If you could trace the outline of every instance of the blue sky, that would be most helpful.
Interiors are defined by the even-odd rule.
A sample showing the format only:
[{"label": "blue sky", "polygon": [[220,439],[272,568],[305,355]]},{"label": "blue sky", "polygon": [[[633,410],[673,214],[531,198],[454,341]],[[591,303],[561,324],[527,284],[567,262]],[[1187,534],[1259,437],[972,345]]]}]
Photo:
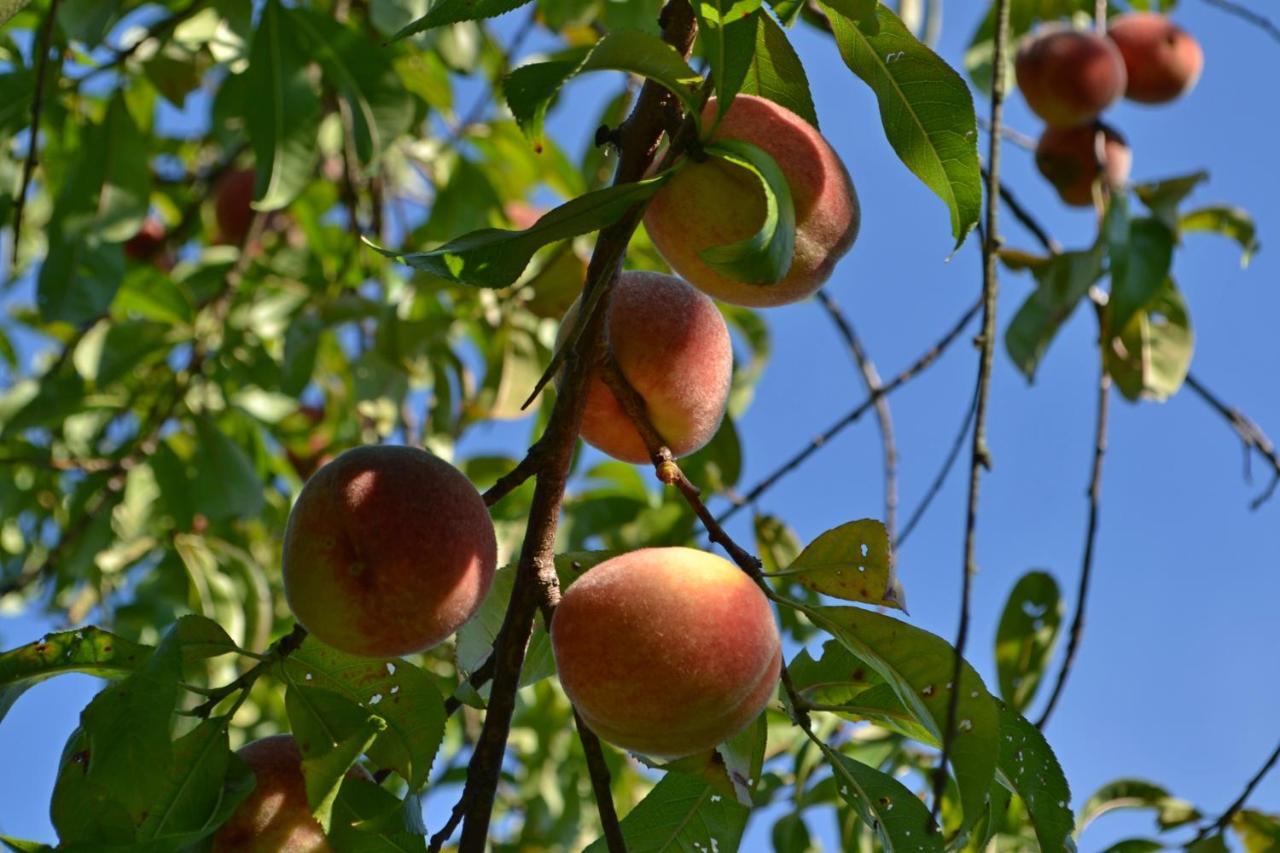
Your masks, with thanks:
[{"label": "blue sky", "polygon": [[[1248,503],[1266,482],[1267,468],[1255,461],[1253,486],[1243,482],[1241,445],[1220,416],[1185,391],[1165,404],[1115,402],[1102,488],[1102,514],[1089,619],[1076,668],[1047,734],[1071,780],[1075,805],[1101,784],[1119,776],[1147,777],[1214,813],[1227,805],[1280,737],[1280,618],[1280,497],[1252,513]],[[1194,193],[1191,203],[1230,202],[1255,215],[1264,250],[1242,271],[1237,247],[1216,237],[1192,235],[1176,254],[1174,274],[1188,301],[1196,335],[1195,374],[1280,439],[1280,352],[1273,344],[1280,303],[1280,203],[1274,155],[1280,119],[1267,85],[1280,68],[1280,44],[1199,0],[1184,0],[1175,18],[1200,39],[1206,54],[1205,75],[1190,96],[1162,109],[1122,104],[1107,114],[1134,148],[1134,179],[1149,180],[1208,168],[1212,180]],[[983,481],[970,660],[993,683],[992,646],[996,621],[1012,583],[1032,567],[1053,572],[1068,595],[1074,590],[1083,542],[1097,370],[1093,319],[1082,310],[1068,323],[1048,352],[1034,386],[1028,386],[1001,351],[997,356],[989,430],[994,469]],[[971,303],[980,289],[980,260],[973,241],[951,259],[947,209],[899,163],[883,137],[874,98],[843,66],[832,43],[801,29],[794,38],[807,65],[823,131],[846,161],[864,207],[861,237],[829,283],[885,376],[893,375],[927,348]],[[775,350],[753,406],[740,422],[749,485],[862,399],[861,381],[835,331],[816,302],[766,311]],[[95,684],[72,676],[44,684],[22,697],[0,728],[0,754],[14,771],[0,774],[0,833],[50,839],[47,804],[61,747]],[[882,514],[880,450],[873,418],[866,418],[765,496],[761,508],[785,518],[806,541],[842,521]],[[909,512],[931,482],[970,401],[977,351],[962,341],[934,368],[892,398],[901,462],[902,509]],[[897,560],[915,624],[950,638],[956,629],[966,491],[962,464]],[[1035,171],[1030,153],[1007,145],[1003,170],[1022,200],[1066,247],[1081,246],[1092,238],[1092,214],[1064,207]],[[956,66],[977,20],[970,4],[950,3],[939,52]],[[1083,837],[1085,852],[1153,828],[1150,816],[1109,815]],[[518,450],[527,425],[477,429],[460,451]],[[49,625],[29,617],[0,617],[0,647],[35,639]],[[1000,329],[1031,289],[1029,277],[1001,272]],[[561,110],[550,125],[576,151],[590,135],[580,118],[593,110]],[[1011,127],[1035,136],[1039,124],[1014,93],[1006,114]],[[1279,772],[1259,786],[1253,805],[1280,811]],[[1009,245],[1034,249],[1034,241],[1005,213],[1000,231]],[[608,87],[589,81],[574,96],[597,103]],[[750,543],[749,515],[741,514],[730,531]],[[771,821],[753,824],[752,838],[763,845]]]}]

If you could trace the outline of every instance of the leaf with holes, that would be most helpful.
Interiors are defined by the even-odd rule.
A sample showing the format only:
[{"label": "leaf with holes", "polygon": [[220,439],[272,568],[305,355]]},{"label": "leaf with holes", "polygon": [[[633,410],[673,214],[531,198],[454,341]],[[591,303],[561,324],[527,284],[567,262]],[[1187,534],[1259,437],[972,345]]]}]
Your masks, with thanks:
[{"label": "leaf with holes", "polygon": [[1042,850],[1074,851],[1074,821],[1070,806],[1070,790],[1065,774],[1041,731],[1009,707],[1000,709],[1000,727],[1001,733],[998,772],[1001,783],[1021,798],[1034,828]]},{"label": "leaf with holes", "polygon": [[1022,712],[1032,700],[1057,643],[1064,607],[1057,583],[1050,574],[1034,570],[1021,577],[1010,593],[997,629],[995,654],[1001,694],[1015,712]]},{"label": "leaf with holes", "polygon": [[17,699],[29,688],[48,678],[67,673],[83,673],[110,680],[127,676],[149,658],[152,648],[131,642],[91,625],[83,629],[48,634],[40,640],[0,654],[0,721],[4,717]]},{"label": "leaf with holes", "polygon": [[333,804],[343,781],[361,756],[388,726],[383,719],[367,711],[358,703],[337,692],[292,681],[284,698],[290,726],[302,757],[301,769],[305,784],[307,800],[317,820],[327,833],[331,824]]},{"label": "leaf with holes", "polygon": [[871,518],[846,523],[823,533],[807,546],[780,575],[792,578],[809,590],[848,601],[855,601],[903,609],[906,603],[898,600],[894,588],[893,560],[887,529],[882,522]]},{"label": "leaf with holes", "polygon": [[[671,772],[666,774],[620,823],[627,850],[637,853],[678,853],[704,853],[711,850],[729,851],[738,849],[750,812],[748,808],[721,794],[701,780],[678,772]],[[607,849],[604,839],[599,839],[587,848],[586,853],[602,853]]]},{"label": "leaf with holes", "polygon": [[839,794],[856,812],[866,825],[874,828],[886,852],[897,851],[941,851],[945,849],[943,836],[936,829],[925,804],[905,786],[889,775],[842,754],[823,743],[821,747],[831,765]]}]

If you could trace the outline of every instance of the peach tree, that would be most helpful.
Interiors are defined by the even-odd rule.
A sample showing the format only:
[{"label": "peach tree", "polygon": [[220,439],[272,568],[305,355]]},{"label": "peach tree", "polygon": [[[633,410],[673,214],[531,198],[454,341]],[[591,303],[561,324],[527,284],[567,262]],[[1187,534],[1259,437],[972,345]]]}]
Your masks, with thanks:
[{"label": "peach tree", "polygon": [[[1123,778],[1087,797],[1072,792],[1043,729],[1066,684],[1083,630],[1110,395],[1161,400],[1185,387],[1211,404],[1280,478],[1280,458],[1262,431],[1191,375],[1192,327],[1170,265],[1184,233],[1216,232],[1255,252],[1254,224],[1238,207],[1189,205],[1203,172],[1134,186],[1124,136],[1100,117],[1118,98],[1169,104],[1194,85],[1204,60],[1196,41],[1163,16],[1175,3],[994,0],[981,9],[963,70],[932,51],[941,3],[910,0],[298,0],[3,0],[0,210],[9,226],[11,279],[32,285],[0,329],[0,599],[68,626],[0,655],[0,718],[37,682],[73,671],[105,680],[64,747],[49,810],[61,850],[175,850],[734,850],[758,808],[792,804],[767,831],[776,850],[810,850],[808,815],[833,811],[844,850],[1071,849],[1092,819],[1114,807],[1150,808],[1162,835],[1123,848],[1223,850],[1230,831],[1251,851],[1280,846],[1280,819],[1245,806],[1278,751],[1226,812],[1208,816],[1154,784]],[[1086,554],[1072,620],[1053,576],[1032,571],[1013,587],[998,627],[993,685],[969,664],[970,593],[992,365],[1001,350],[1031,379],[1060,327],[1080,307],[1097,318],[1098,419]],[[976,240],[984,261],[975,303],[949,329],[919,334],[923,355],[896,377],[880,380],[847,319],[821,287],[855,242],[861,217],[854,180],[824,136],[793,34],[812,31],[874,95],[885,143],[946,210],[955,249]],[[959,632],[943,639],[912,624],[904,609],[913,578],[896,570],[897,500],[887,398],[977,329],[975,402],[945,470],[967,449],[968,506]],[[812,296],[833,316],[866,379],[866,398],[772,475],[745,485],[737,427],[772,350],[764,312]],[[753,542],[737,542],[722,525],[867,413],[882,419],[886,490],[884,518],[853,518],[802,545],[781,518],[756,513]],[[1002,107],[1016,86],[1048,127],[1035,145],[1037,167],[1068,204],[1094,208],[1096,239],[1062,248],[1001,179]],[[506,456],[459,453],[462,439],[488,422],[527,421],[527,452]],[[617,87],[600,114],[588,114],[562,89],[584,75]],[[1035,285],[1013,318],[996,323],[997,283],[1019,275]],[[436,826],[425,825],[421,798],[440,788],[457,796]],[[999,223],[1015,216],[1037,244],[1005,244]],[[11,850],[49,849],[38,842],[2,838]]]}]

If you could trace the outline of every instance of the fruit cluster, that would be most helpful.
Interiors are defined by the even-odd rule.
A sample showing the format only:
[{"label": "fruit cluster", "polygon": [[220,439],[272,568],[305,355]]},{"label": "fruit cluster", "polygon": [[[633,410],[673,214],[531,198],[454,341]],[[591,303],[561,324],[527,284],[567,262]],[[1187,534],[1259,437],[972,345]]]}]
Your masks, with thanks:
[{"label": "fruit cluster", "polygon": [[1038,169],[1070,206],[1089,206],[1093,200],[1093,187],[1101,172],[1106,187],[1119,187],[1128,179],[1132,155],[1122,135],[1097,119],[1105,110],[1121,97],[1144,104],[1163,104],[1182,96],[1194,86],[1203,68],[1203,53],[1198,42],[1166,17],[1154,12],[1124,14],[1111,21],[1105,36],[1051,24],[1026,37],[1015,60],[1016,80],[1030,109],[1048,124],[1034,152]]},{"label": "fruit cluster", "polygon": [[[765,99],[740,95],[718,125],[712,139],[742,139],[767,151],[789,181],[797,221],[794,260],[781,280],[764,285],[733,281],[702,260],[702,250],[749,238],[764,220],[764,197],[756,178],[740,167],[712,159],[688,162],[654,198],[644,224],[678,277],[650,272],[626,272],[618,279],[606,322],[610,351],[620,371],[644,401],[649,419],[676,457],[693,452],[711,440],[726,412],[733,360],[729,330],[711,297],[747,306],[779,305],[803,299],[820,287],[857,235],[860,211],[851,179],[829,144],[804,119]],[[581,716],[600,737],[622,748],[661,758],[676,758],[710,750],[748,726],[774,694],[781,667],[781,640],[769,601],[753,580],[725,559],[687,547],[646,548],[604,560],[567,588],[551,623],[551,639],[561,684]],[[495,534],[484,498],[460,471],[423,450],[399,446],[365,446],[318,465],[292,508],[284,539],[283,572],[286,599],[298,622],[315,638],[350,655],[381,658],[421,652],[443,642],[476,613],[492,585],[498,555]],[[325,849],[323,835],[307,805],[299,748],[290,736],[279,736],[250,743],[239,753],[256,775],[258,786],[216,838],[217,850]],[[598,373],[588,378],[581,432],[585,440],[616,459],[643,464],[651,456],[633,422]],[[244,240],[227,215],[240,196],[216,205],[223,234]],[[575,302],[562,319],[561,339],[572,329],[580,306]],[[716,116],[714,100],[705,108],[708,125]]]}]

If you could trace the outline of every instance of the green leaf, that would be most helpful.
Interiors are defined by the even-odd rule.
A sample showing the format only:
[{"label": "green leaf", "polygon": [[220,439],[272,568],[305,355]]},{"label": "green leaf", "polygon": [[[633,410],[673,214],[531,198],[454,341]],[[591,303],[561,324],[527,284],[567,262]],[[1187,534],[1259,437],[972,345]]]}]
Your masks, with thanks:
[{"label": "green leaf", "polygon": [[790,577],[812,591],[848,601],[856,601],[902,609],[906,603],[898,599],[894,586],[893,560],[887,529],[882,522],[871,518],[846,523],[823,533],[807,546],[781,574]]},{"label": "green leaf", "polygon": [[[828,631],[885,678],[904,705],[939,742],[946,725],[955,653],[951,646],[941,638],[884,615],[855,608],[816,607],[804,611],[822,628]],[[964,817],[961,828],[966,829],[983,815],[988,791],[994,778],[999,744],[999,710],[976,671],[966,663],[962,666],[956,710],[956,731],[951,750],[951,759],[959,789]]]},{"label": "green leaf", "polygon": [[359,758],[386,728],[386,723],[379,716],[369,713],[359,704],[336,692],[294,681],[290,683],[286,693],[285,702],[290,725],[302,755],[301,769],[304,778],[308,802],[317,820],[327,832],[331,824],[333,804],[344,778]]},{"label": "green leaf", "polygon": [[285,660],[284,669],[290,681],[339,694],[353,704],[360,704],[369,714],[376,714],[386,722],[386,730],[368,751],[371,760],[381,767],[394,769],[415,791],[425,783],[444,734],[445,722],[443,700],[431,677],[418,666],[402,660],[378,660],[351,656],[309,638]]},{"label": "green leaf", "polygon": [[811,837],[807,826],[803,818],[800,814],[794,812],[783,815],[774,825],[770,834],[775,853],[811,853],[816,850],[812,844]]},{"label": "green leaf", "polygon": [[1019,263],[1026,263],[1037,280],[1036,290],[1025,300],[1006,329],[1004,346],[1014,363],[1029,381],[1033,380],[1039,364],[1058,331],[1103,273],[1104,246],[1100,243],[1090,250],[1069,252],[1031,260],[1020,259]]},{"label": "green leaf", "polygon": [[537,250],[545,245],[600,229],[617,221],[634,205],[649,198],[667,181],[670,172],[646,180],[622,184],[594,191],[574,199],[544,215],[531,228],[521,231],[488,228],[469,233],[437,249],[404,255],[381,248],[366,240],[370,246],[387,257],[396,259],[412,267],[452,281],[486,287],[504,287],[518,280]]},{"label": "green leaf", "polygon": [[392,37],[391,42],[398,41],[421,32],[448,24],[465,21],[478,20],[497,16],[525,5],[530,0],[435,0],[427,14],[404,27]]},{"label": "green leaf", "polygon": [[1185,302],[1172,279],[1167,279],[1165,286],[1142,311],[1135,315],[1123,331],[1104,344],[1103,357],[1108,372],[1123,395],[1131,401],[1142,398],[1160,401],[1173,395],[1181,386],[1188,372],[1194,346],[1194,339]]},{"label": "green leaf", "polygon": [[174,627],[177,639],[181,646],[184,659],[191,661],[207,659],[238,651],[238,647],[222,626],[213,620],[204,616],[188,614],[180,618]]},{"label": "green leaf", "polygon": [[333,807],[333,821],[329,836],[335,849],[348,853],[403,853],[426,850],[426,841],[420,828],[420,802],[412,796],[402,800],[370,781],[359,778],[348,778],[342,786]]},{"label": "green leaf", "polygon": [[26,6],[30,0],[0,0],[0,26],[6,23]]},{"label": "green leaf", "polygon": [[1167,849],[1165,845],[1159,842],[1147,839],[1135,838],[1130,838],[1115,843],[1107,848],[1103,853],[1153,853]]},{"label": "green leaf", "polygon": [[149,656],[152,648],[137,644],[95,627],[91,626],[82,629],[49,634],[40,640],[0,654],[0,721],[4,717],[20,695],[32,686],[48,678],[67,673],[83,673],[102,678],[121,678],[134,672]]},{"label": "green leaf", "polygon": [[917,40],[885,5],[877,6],[879,34],[869,36],[854,20],[857,3],[852,0],[829,0],[819,3],[828,14],[840,53],[848,67],[871,87],[878,101],[887,139],[905,165],[948,205],[956,248],[978,222],[983,194],[976,144],[977,132],[972,95],[961,77],[936,54]]},{"label": "green leaf", "polygon": [[1021,577],[1010,593],[997,629],[995,654],[1000,692],[1014,712],[1021,713],[1032,701],[1056,645],[1064,609],[1057,582],[1049,573],[1033,570]]},{"label": "green leaf", "polygon": [[[730,851],[738,849],[750,812],[748,808],[718,793],[705,782],[678,772],[671,772],[666,774],[620,823],[627,849],[631,853],[704,853],[710,850]],[[599,839],[588,847],[586,853],[600,853],[607,849],[603,839]]]},{"label": "green leaf", "polygon": [[941,851],[945,849],[943,836],[937,829],[925,804],[911,791],[891,776],[838,752],[822,742],[821,747],[831,765],[839,794],[856,812],[866,825],[874,828],[882,843],[884,851]]},{"label": "green leaf", "polygon": [[270,0],[265,6],[252,42],[246,79],[244,113],[245,128],[254,152],[257,165],[257,200],[254,205],[257,210],[273,210],[285,207],[296,198],[311,180],[313,164],[317,155],[317,133],[322,115],[321,102],[308,73],[311,58],[297,29],[289,24],[288,15],[277,0]]},{"label": "green leaf", "polygon": [[753,56],[755,38],[760,16],[769,17],[760,10],[761,0],[698,0],[692,4],[698,20],[698,33],[703,53],[707,58],[718,104],[718,116],[723,116],[740,90]]},{"label": "green leaf", "polygon": [[1256,227],[1252,216],[1246,211],[1240,208],[1223,205],[1215,205],[1196,209],[1185,214],[1177,221],[1177,230],[1181,233],[1200,232],[1215,233],[1236,241],[1241,247],[1241,266],[1245,269],[1261,247],[1256,235]]},{"label": "green leaf", "polygon": [[680,466],[685,475],[706,494],[720,493],[735,486],[740,478],[742,469],[742,452],[740,440],[732,418],[726,415],[711,441],[701,449],[681,459]]},{"label": "green leaf", "polygon": [[721,273],[740,281],[751,284],[768,285],[784,278],[791,266],[795,245],[795,212],[787,179],[779,166],[767,152],[757,146],[741,140],[721,140],[705,148],[706,154],[723,160],[746,171],[759,181],[765,201],[765,218],[759,230],[753,235],[735,243],[707,248],[699,252],[700,258]]},{"label": "green leaf", "polygon": [[1245,809],[1238,812],[1231,820],[1231,827],[1239,837],[1247,853],[1268,853],[1280,847],[1280,816]]},{"label": "green leaf", "polygon": [[689,112],[698,117],[700,108],[694,89],[700,78],[674,48],[659,38],[639,30],[624,30],[608,33],[591,47],[568,50],[552,61],[529,64],[516,69],[503,79],[504,96],[518,124],[528,137],[536,142],[542,140],[545,115],[553,98],[568,80],[585,72],[599,70],[620,70],[638,74],[662,85],[678,97]]},{"label": "green leaf", "polygon": [[843,705],[855,702],[855,698],[872,687],[883,682],[879,675],[838,641],[830,640],[823,645],[821,655],[816,659],[806,650],[802,649],[789,664],[788,668],[795,687],[806,698],[817,703],[833,705]]},{"label": "green leaf", "polygon": [[[1108,223],[1111,285],[1107,311],[1109,329],[1124,329],[1133,317],[1165,288],[1171,268],[1174,236],[1171,230],[1153,218],[1139,218],[1126,223],[1122,213],[1118,218],[1111,215],[1116,209],[1115,205],[1108,215]],[[1113,225],[1109,223],[1114,217],[1118,221]]]},{"label": "green leaf", "polygon": [[239,802],[253,790],[255,780],[252,771],[231,752],[227,732],[229,717],[215,717],[203,721],[173,744],[174,760],[167,787],[156,801],[139,830],[138,841],[165,840],[174,846],[194,844],[211,835],[231,816]]},{"label": "green leaf", "polygon": [[1101,787],[1082,806],[1076,818],[1076,833],[1081,833],[1095,820],[1107,812],[1123,809],[1152,810],[1156,812],[1157,824],[1162,831],[1187,824],[1199,820],[1200,814],[1189,802],[1173,797],[1162,787],[1144,780],[1127,778],[1113,781]]},{"label": "green leaf", "polygon": [[370,49],[369,43],[361,34],[314,10],[299,8],[285,11],[290,24],[303,34],[330,84],[336,88],[348,104],[356,153],[360,161],[366,165],[373,165],[394,139],[407,132],[413,123],[415,109],[413,99],[405,89],[387,51]]},{"label": "green leaf", "polygon": [[[55,849],[40,842],[24,840],[9,836],[0,836],[0,843],[4,844],[7,849],[16,853],[38,853]],[[0,0],[0,25],[6,21],[4,14],[6,6],[4,0]],[[26,0],[21,0],[17,5],[15,12],[25,4]]]},{"label": "green leaf", "polygon": [[197,455],[196,491],[202,496],[198,509],[209,519],[214,521],[257,515],[264,505],[263,486],[257,475],[252,462],[242,449],[208,417],[197,417],[194,422],[200,449]]},{"label": "green leaf", "polygon": [[[758,95],[781,105],[803,118],[815,128],[819,126],[806,72],[800,59],[781,27],[766,13],[758,11],[748,18],[754,25],[754,44],[750,50],[750,61],[741,84],[740,93]],[[741,36],[741,29],[731,28],[732,47]]]},{"label": "green leaf", "polygon": [[1064,773],[1053,752],[1040,730],[1010,708],[1002,707],[1000,711],[1001,734],[998,772],[1002,783],[1021,798],[1034,828],[1042,850],[1072,851],[1076,849],[1072,836],[1075,828],[1070,805],[1070,789]]},{"label": "green leaf", "polygon": [[1201,171],[1158,181],[1138,184],[1133,187],[1134,193],[1159,221],[1171,230],[1176,230],[1178,221],[1178,207],[1200,184],[1208,180],[1209,172]]}]

